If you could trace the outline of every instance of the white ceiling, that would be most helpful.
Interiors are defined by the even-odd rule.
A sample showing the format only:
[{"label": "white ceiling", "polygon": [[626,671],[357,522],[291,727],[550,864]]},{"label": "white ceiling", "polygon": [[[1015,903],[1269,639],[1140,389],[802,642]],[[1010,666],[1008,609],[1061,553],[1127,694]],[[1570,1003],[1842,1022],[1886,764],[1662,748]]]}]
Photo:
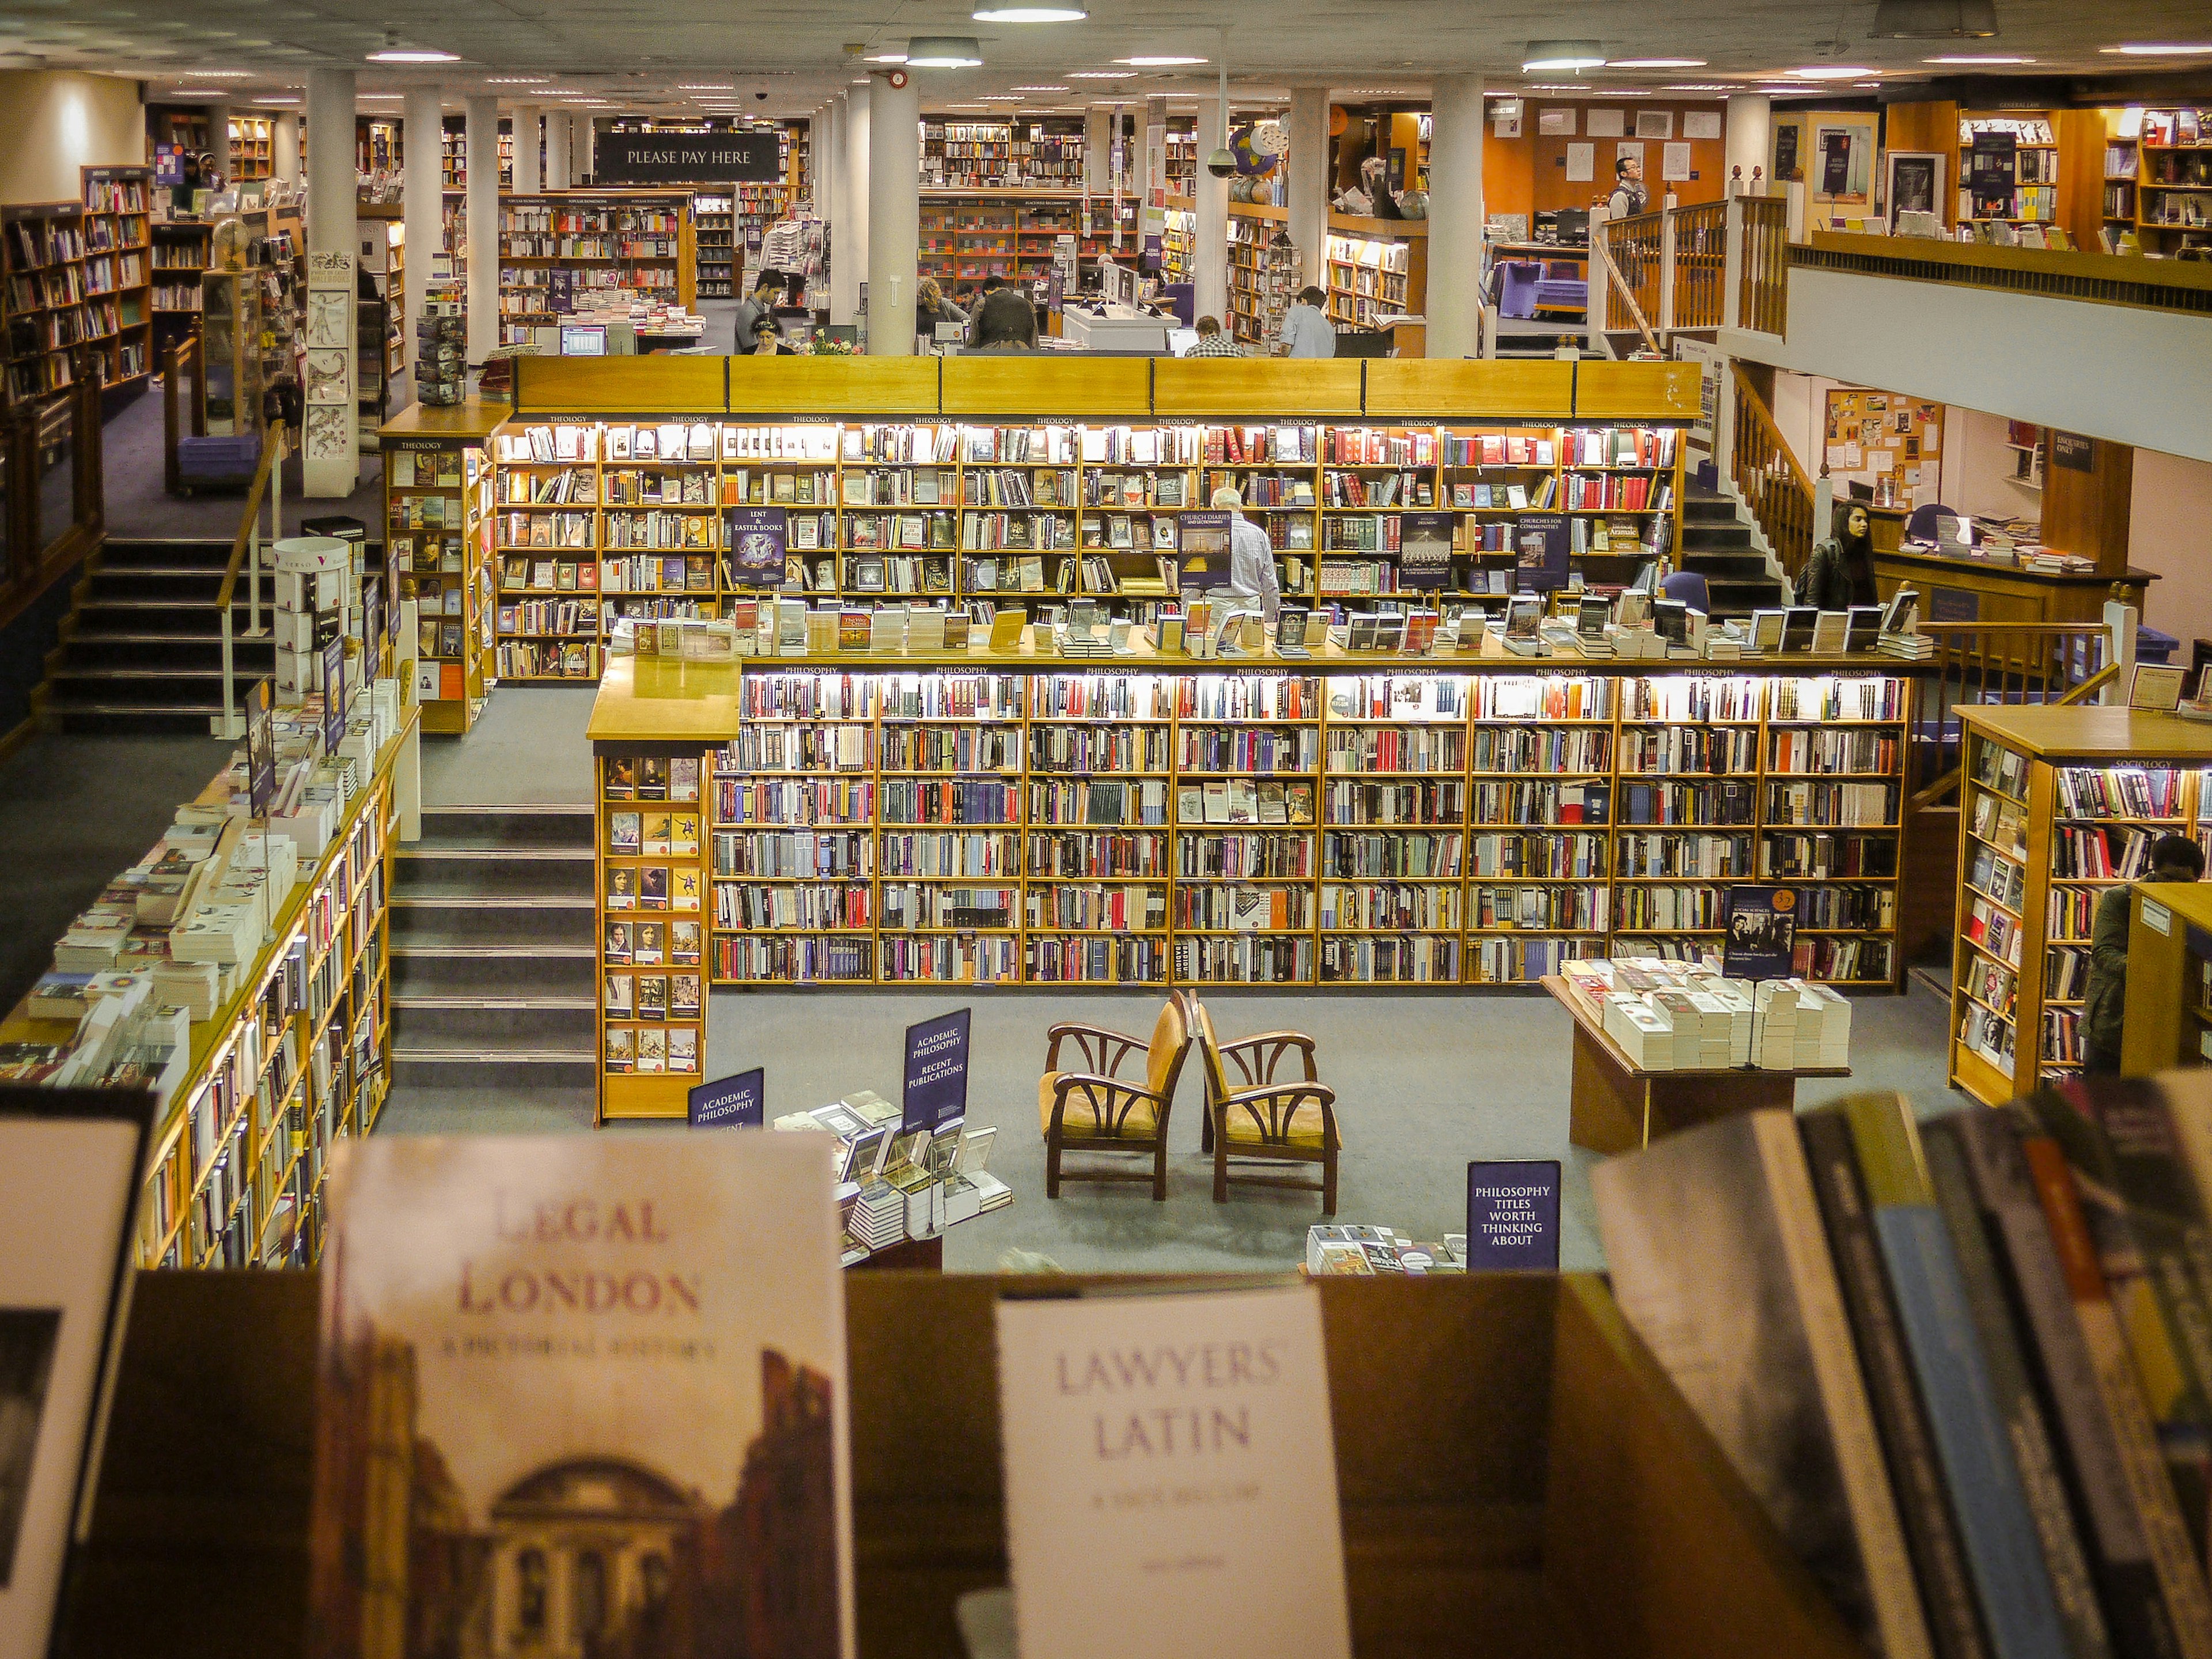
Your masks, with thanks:
[{"label": "white ceiling", "polygon": [[[753,115],[805,115],[866,70],[861,52],[902,49],[909,34],[965,33],[981,37],[987,67],[970,72],[918,71],[932,107],[1032,85],[1067,86],[1067,93],[1030,94],[1039,108],[1207,88],[1224,53],[1239,99],[1277,96],[1291,83],[1325,84],[1342,96],[1382,90],[1423,96],[1430,72],[1482,71],[1500,91],[1563,78],[1519,73],[1526,41],[1565,35],[1598,40],[1609,58],[1705,58],[1703,70],[1592,74],[1594,86],[1661,90],[1683,85],[1760,87],[1802,65],[1866,65],[1887,82],[1962,73],[2076,75],[2177,68],[2212,70],[2212,52],[2185,59],[2117,58],[2099,50],[2130,41],[2212,42],[2212,9],[2202,0],[1999,0],[2002,35],[1986,43],[1871,40],[1872,0],[1827,5],[1786,0],[1510,0],[1479,9],[1461,0],[1374,0],[1355,11],[1331,0],[1273,0],[1263,7],[1218,0],[1094,0],[1089,21],[1048,27],[975,24],[968,0],[814,0],[799,7],[726,0],[386,0],[374,8],[333,0],[0,0],[0,67],[77,67],[143,76],[155,100],[190,88],[250,99],[296,93],[307,67],[356,67],[366,109],[412,82],[546,101],[562,90],[607,101],[579,105],[590,112],[691,112],[727,106]],[[1208,59],[1206,66],[1113,80],[1067,80],[1067,72],[1113,68],[1115,58],[1177,53]],[[391,44],[454,52],[463,61],[428,70],[396,70],[365,62],[368,53]],[[2030,68],[1963,71],[1924,62],[1944,53],[1996,53],[2033,58]],[[547,76],[531,85],[488,84],[493,76]],[[232,71],[218,78],[185,78],[187,70]],[[684,83],[711,83],[728,92],[684,90]]]}]

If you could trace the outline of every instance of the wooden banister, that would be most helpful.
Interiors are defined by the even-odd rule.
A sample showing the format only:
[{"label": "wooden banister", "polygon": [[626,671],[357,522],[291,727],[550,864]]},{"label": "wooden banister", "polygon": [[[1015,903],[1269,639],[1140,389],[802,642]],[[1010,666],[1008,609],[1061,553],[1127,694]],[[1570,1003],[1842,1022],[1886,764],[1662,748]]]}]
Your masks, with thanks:
[{"label": "wooden banister", "polygon": [[1750,509],[1785,574],[1794,585],[1802,574],[1814,541],[1813,486],[1762,398],[1737,362],[1731,362],[1735,402],[1730,475],[1739,495]]},{"label": "wooden banister", "polygon": [[284,451],[285,428],[282,420],[271,422],[265,434],[258,466],[246,498],[245,508],[228,560],[218,599],[219,610],[228,616],[243,562],[254,541],[258,514],[269,487],[272,467],[281,464]]}]

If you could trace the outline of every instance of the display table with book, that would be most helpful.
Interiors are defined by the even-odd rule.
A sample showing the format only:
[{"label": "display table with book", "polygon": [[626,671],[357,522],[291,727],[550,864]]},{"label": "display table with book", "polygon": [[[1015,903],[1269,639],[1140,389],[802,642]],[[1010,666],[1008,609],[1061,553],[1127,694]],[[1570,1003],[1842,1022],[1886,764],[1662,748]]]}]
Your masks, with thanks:
[{"label": "display table with book", "polygon": [[1848,1065],[1771,1068],[1741,1065],[1648,1067],[1632,1056],[1607,1029],[1603,1010],[1561,975],[1549,974],[1540,982],[1568,1012],[1574,1023],[1570,1127],[1571,1144],[1610,1155],[1638,1149],[1661,1136],[1716,1118],[1773,1107],[1794,1109],[1796,1082],[1802,1078],[1841,1078],[1851,1075]]}]

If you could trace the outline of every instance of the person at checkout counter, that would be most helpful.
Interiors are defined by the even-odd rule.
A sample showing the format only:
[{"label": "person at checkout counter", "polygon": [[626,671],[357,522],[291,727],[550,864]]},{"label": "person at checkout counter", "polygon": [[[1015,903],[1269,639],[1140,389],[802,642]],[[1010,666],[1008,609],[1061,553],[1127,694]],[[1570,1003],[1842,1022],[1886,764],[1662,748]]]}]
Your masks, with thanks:
[{"label": "person at checkout counter", "polygon": [[971,320],[971,353],[1012,354],[1034,352],[1036,349],[1036,321],[1034,304],[1021,289],[1007,285],[990,291],[978,306]]},{"label": "person at checkout counter", "polygon": [[1297,302],[1285,312],[1277,341],[1285,349],[1285,355],[1295,358],[1334,358],[1336,347],[1335,331],[1326,313],[1327,295],[1321,288],[1309,285],[1298,293]]},{"label": "person at checkout counter", "polygon": [[1230,581],[1218,592],[1237,609],[1259,611],[1270,629],[1275,624],[1279,607],[1279,584],[1273,551],[1266,531],[1243,516],[1243,497],[1237,486],[1217,487],[1211,498],[1211,507],[1231,512]]},{"label": "person at checkout counter", "polygon": [[[2099,899],[2094,915],[2090,970],[2081,1017],[2082,1069],[2085,1075],[2120,1075],[2131,928],[2132,886],[2124,883],[2110,887]],[[2148,883],[2196,883],[2203,878],[2207,861],[2203,849],[2187,836],[2169,834],[2160,836],[2150,849],[2151,870],[2142,879]]]}]

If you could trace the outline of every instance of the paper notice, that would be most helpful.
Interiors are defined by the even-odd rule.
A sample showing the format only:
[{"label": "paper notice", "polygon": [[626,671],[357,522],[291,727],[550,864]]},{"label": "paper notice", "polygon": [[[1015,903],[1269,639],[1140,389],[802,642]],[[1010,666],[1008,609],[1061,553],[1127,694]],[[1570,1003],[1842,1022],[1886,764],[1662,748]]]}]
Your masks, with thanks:
[{"label": "paper notice", "polygon": [[1566,178],[1568,182],[1589,182],[1594,180],[1595,144],[1588,143],[1574,143],[1568,145],[1566,150]]}]

